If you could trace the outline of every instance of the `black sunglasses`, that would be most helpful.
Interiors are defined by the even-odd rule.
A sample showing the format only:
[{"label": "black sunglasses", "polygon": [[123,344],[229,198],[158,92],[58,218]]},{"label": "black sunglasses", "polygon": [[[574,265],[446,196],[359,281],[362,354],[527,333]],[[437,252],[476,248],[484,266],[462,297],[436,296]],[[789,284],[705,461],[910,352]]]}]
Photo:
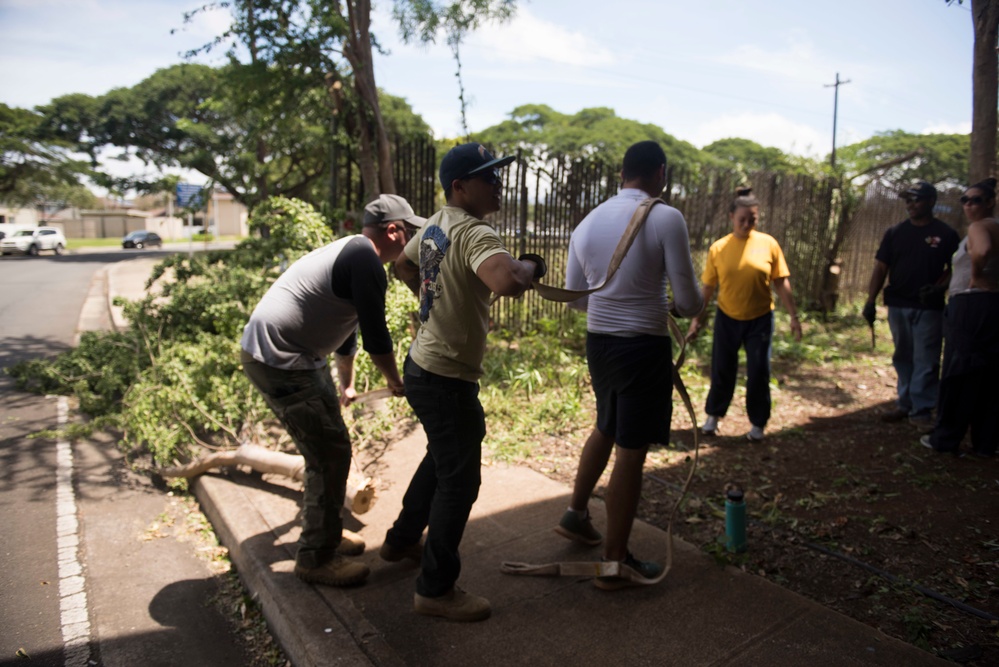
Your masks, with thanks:
[{"label": "black sunglasses", "polygon": [[922,201],[928,199],[928,197],[921,195],[906,195],[902,198],[907,202],[915,202]]},{"label": "black sunglasses", "polygon": [[979,205],[983,204],[985,200],[982,196],[960,196],[960,203],[963,205],[973,204],[974,205]]},{"label": "black sunglasses", "polygon": [[495,170],[490,170],[481,172],[466,177],[462,180],[479,179],[490,185],[494,185],[500,182],[500,174]]}]

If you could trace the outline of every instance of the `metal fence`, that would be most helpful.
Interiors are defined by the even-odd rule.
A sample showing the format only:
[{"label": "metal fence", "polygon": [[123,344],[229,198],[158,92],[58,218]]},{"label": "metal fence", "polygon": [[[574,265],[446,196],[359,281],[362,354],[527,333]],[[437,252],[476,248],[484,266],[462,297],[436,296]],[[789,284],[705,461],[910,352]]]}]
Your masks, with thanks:
[{"label": "metal fence", "polygon": [[[687,222],[694,262],[699,273],[710,244],[732,231],[727,212],[737,187],[749,183],[761,204],[758,229],[776,238],[789,265],[796,300],[803,308],[833,310],[837,302],[859,299],[866,294],[875,252],[886,229],[907,217],[896,190],[875,183],[867,187],[859,202],[848,206],[835,179],[769,172],[737,173],[731,170],[717,168],[692,171],[669,169],[663,199],[680,210]],[[514,256],[530,251],[545,256],[549,266],[548,283],[561,285],[564,281],[569,239],[573,230],[592,209],[618,191],[620,170],[599,162],[558,158],[543,161],[519,152],[515,162],[500,172],[505,184],[501,211],[488,217]],[[430,217],[440,205],[435,148],[430,140],[398,141],[393,152],[398,193],[408,199],[418,214]],[[517,299],[501,298],[491,307],[492,328],[521,332],[536,326],[543,319],[562,325],[569,313],[565,305],[545,301],[532,291]],[[933,213],[963,234],[966,227],[957,193],[943,192]]]},{"label": "metal fence", "polygon": [[[519,157],[505,172],[503,209],[489,218],[513,253],[535,252],[547,258],[550,284],[560,284],[564,279],[569,237],[574,229],[590,210],[619,190],[619,170],[602,164],[554,159],[540,165]],[[805,176],[758,172],[747,175],[761,204],[760,230],[773,235],[783,247],[800,301],[818,301],[822,290],[822,276],[836,228],[833,222],[834,181]],[[700,270],[709,245],[731,231],[727,211],[737,186],[743,185],[747,177],[721,169],[686,172],[670,169],[663,197],[686,217],[696,269]],[[491,312],[494,327],[521,332],[540,319],[563,321],[567,313],[565,305],[547,302],[531,291],[518,300],[499,299]]]}]

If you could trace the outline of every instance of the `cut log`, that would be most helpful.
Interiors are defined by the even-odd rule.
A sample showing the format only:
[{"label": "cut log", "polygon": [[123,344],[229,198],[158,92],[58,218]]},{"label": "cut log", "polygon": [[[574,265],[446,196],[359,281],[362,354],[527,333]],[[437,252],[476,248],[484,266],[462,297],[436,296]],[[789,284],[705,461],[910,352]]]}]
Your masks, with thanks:
[{"label": "cut log", "polygon": [[[244,465],[260,473],[281,475],[299,481],[303,481],[305,463],[302,455],[294,455],[275,451],[256,445],[244,444],[234,450],[217,452],[195,460],[185,465],[172,467],[161,470],[162,476],[170,478],[193,478],[215,468],[227,466]],[[345,501],[345,507],[356,515],[364,514],[373,507],[375,500],[375,486],[373,480],[356,472],[352,466],[348,477]]]}]

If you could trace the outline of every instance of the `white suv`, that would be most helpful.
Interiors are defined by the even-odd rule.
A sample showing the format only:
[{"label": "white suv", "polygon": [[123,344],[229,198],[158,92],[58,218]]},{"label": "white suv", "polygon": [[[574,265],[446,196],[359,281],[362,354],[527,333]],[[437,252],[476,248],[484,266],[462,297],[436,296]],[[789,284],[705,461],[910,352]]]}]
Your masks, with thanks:
[{"label": "white suv", "polygon": [[51,250],[57,255],[61,255],[67,244],[64,235],[60,230],[50,227],[37,227],[29,229],[23,229],[0,240],[0,253],[7,255],[13,253],[22,253],[30,255],[38,255],[41,250]]}]

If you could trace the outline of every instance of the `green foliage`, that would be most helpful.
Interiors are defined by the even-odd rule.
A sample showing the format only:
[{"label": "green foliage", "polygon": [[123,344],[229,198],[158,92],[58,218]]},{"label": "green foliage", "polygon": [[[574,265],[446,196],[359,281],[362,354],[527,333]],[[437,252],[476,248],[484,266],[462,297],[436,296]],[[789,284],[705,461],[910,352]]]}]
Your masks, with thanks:
[{"label": "green foliage", "polygon": [[14,378],[19,389],[39,393],[72,394],[77,397],[81,410],[95,417],[110,415],[118,409],[121,399],[141,372],[151,361],[140,338],[133,331],[121,332],[87,332],[82,335],[78,346],[52,359],[35,359],[21,362],[6,370]]},{"label": "green foliage", "polygon": [[476,134],[476,139],[495,148],[499,153],[510,154],[524,148],[528,156],[544,161],[555,155],[572,159],[585,158],[614,167],[619,166],[628,147],[639,141],[652,140],[659,142],[665,150],[669,164],[683,168],[693,168],[704,162],[705,158],[699,150],[691,144],[677,139],[656,125],[620,118],[610,108],[589,108],[572,115],[563,114],[546,105],[530,104],[515,108],[510,114],[510,119]]},{"label": "green foliage", "polygon": [[577,430],[579,423],[590,420],[583,407],[591,394],[585,356],[585,317],[577,313],[562,333],[542,323],[538,330],[513,340],[495,334],[491,339],[484,360],[484,375],[482,379],[480,396],[491,427],[486,443],[498,459],[529,458],[535,443],[544,438],[560,437]]},{"label": "green foliage", "polygon": [[442,5],[431,0],[393,0],[393,16],[399,24],[401,37],[407,42],[417,40],[423,43],[435,43],[440,33],[444,33],[449,41],[461,41],[465,34],[478,28],[483,22],[509,20],[516,10],[516,0],[464,0]]},{"label": "green foliage", "polygon": [[854,179],[862,176],[879,179],[889,186],[918,179],[946,187],[963,187],[967,186],[970,143],[970,135],[952,134],[913,134],[898,130],[878,134],[866,140],[837,149],[837,165],[849,178]]},{"label": "green foliage", "polygon": [[97,199],[81,183],[80,179],[91,174],[89,165],[72,157],[70,151],[73,144],[47,131],[43,124],[44,117],[35,112],[0,103],[0,198],[9,205],[29,206],[43,204],[59,208],[70,206],[91,206]]},{"label": "green foliage", "polygon": [[270,227],[270,239],[247,239],[234,250],[172,255],[155,267],[148,286],[160,289],[140,301],[123,303],[131,328],[125,332],[86,333],[78,347],[51,360],[31,360],[9,370],[21,388],[38,392],[76,394],[82,411],[99,418],[97,425],[121,428],[125,446],[133,450],[147,447],[157,464],[164,465],[192,456],[200,443],[215,446],[236,443],[245,428],[270,415],[261,398],[243,375],[239,362],[239,338],[251,311],[279,273],[274,269],[332,240],[330,229],[312,208],[300,201],[276,198],[262,203],[251,217],[251,228]]},{"label": "green foliage", "polygon": [[737,166],[747,171],[768,171],[787,172],[793,170],[793,165],[786,155],[779,149],[772,147],[765,147],[752,140],[739,138],[726,138],[714,142],[706,146],[702,150],[729,166]]}]

